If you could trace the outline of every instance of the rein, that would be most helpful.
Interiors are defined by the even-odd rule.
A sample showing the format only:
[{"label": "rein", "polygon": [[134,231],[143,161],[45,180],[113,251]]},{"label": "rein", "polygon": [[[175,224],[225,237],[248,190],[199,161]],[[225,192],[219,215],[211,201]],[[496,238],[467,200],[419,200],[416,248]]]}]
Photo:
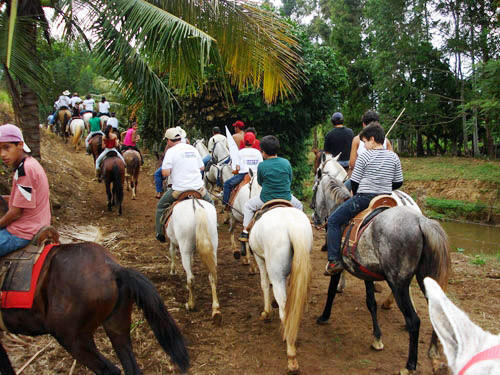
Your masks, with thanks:
[{"label": "rein", "polygon": [[500,344],[485,350],[484,350],[477,354],[472,357],[464,366],[458,374],[459,375],[464,375],[467,370],[473,365],[481,361],[488,360],[499,359],[500,357]]}]

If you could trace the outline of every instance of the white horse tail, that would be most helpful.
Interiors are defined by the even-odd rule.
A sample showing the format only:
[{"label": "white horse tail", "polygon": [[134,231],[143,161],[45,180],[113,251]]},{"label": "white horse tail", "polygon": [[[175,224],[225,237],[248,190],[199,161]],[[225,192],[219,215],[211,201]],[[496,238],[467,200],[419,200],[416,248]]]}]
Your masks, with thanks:
[{"label": "white horse tail", "polygon": [[292,265],[287,296],[287,300],[285,308],[285,315],[283,327],[283,339],[286,340],[288,345],[295,345],[296,340],[300,323],[307,300],[311,275],[311,262],[309,254],[311,243],[303,228],[293,226],[287,230],[288,232],[292,247],[293,252]]},{"label": "white horse tail", "polygon": [[213,246],[208,228],[208,221],[206,212],[204,208],[197,203],[195,208],[196,238],[196,248],[202,260],[208,268],[210,275],[211,273],[215,279],[217,274],[216,267],[216,261],[214,255]]},{"label": "white horse tail", "polygon": [[75,128],[75,133],[72,142],[75,147],[76,147],[79,142],[80,139],[82,135],[82,130],[83,130],[82,126],[76,125]]}]

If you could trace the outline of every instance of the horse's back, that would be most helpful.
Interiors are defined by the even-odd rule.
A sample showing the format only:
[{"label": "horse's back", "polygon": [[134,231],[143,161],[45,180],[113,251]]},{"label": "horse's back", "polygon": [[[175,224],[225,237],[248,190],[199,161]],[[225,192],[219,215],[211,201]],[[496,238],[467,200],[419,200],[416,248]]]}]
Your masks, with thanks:
[{"label": "horse's back", "polygon": [[176,243],[181,238],[188,238],[194,241],[196,233],[195,209],[201,209],[197,203],[198,202],[202,205],[207,217],[208,230],[212,239],[213,240],[217,238],[217,215],[215,207],[208,202],[201,199],[195,201],[192,199],[187,199],[174,206],[171,218],[167,230],[167,235],[170,239],[174,238]]},{"label": "horse's back", "polygon": [[230,211],[237,222],[242,222],[243,218],[242,214],[245,203],[249,201],[252,198],[260,194],[262,187],[258,184],[256,176],[249,182],[251,183],[246,184],[238,191],[234,200],[233,207],[236,208]]},{"label": "horse's back", "polygon": [[122,156],[125,160],[126,166],[129,174],[133,175],[133,174],[137,173],[140,169],[140,154],[135,150],[131,149],[124,151]]}]

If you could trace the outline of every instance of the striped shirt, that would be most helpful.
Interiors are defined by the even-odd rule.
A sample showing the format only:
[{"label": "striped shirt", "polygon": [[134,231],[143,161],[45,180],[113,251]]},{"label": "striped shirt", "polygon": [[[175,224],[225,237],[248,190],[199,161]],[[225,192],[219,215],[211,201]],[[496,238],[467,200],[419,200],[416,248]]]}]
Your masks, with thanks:
[{"label": "striped shirt", "polygon": [[359,183],[357,193],[391,194],[392,190],[392,183],[403,182],[403,175],[400,161],[397,155],[391,151],[383,149],[375,149],[373,150],[368,150],[358,156],[351,178],[352,181]]}]

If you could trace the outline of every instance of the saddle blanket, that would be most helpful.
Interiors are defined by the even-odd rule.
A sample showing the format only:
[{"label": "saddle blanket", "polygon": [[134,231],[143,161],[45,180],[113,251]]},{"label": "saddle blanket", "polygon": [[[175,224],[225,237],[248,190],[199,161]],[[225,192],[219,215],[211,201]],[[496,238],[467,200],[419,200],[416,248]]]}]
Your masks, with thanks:
[{"label": "saddle blanket", "polygon": [[53,247],[60,244],[47,244],[34,265],[32,270],[30,287],[28,291],[10,290],[4,290],[0,291],[1,307],[2,309],[11,308],[21,308],[28,309],[32,308],[35,293],[40,273],[45,260],[48,254]]}]

